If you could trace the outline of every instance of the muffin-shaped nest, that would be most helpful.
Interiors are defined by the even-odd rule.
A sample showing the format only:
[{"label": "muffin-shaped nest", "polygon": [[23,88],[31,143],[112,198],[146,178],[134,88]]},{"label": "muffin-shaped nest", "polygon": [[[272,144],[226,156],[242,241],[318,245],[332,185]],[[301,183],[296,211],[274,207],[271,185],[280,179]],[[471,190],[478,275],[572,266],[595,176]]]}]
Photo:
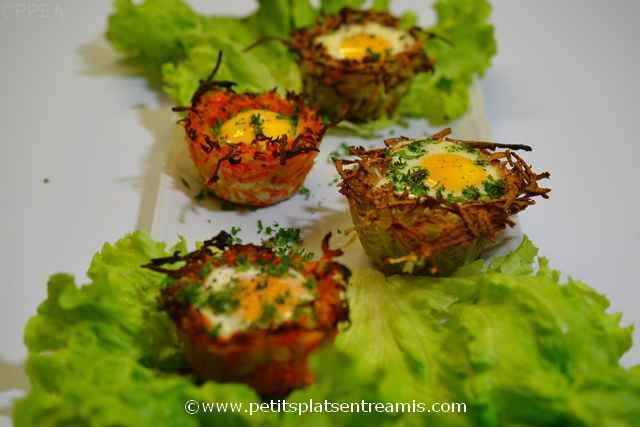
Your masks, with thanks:
[{"label": "muffin-shaped nest", "polygon": [[234,244],[230,234],[222,232],[196,251],[185,255],[152,260],[146,267],[168,275],[170,284],[163,290],[162,305],[175,323],[180,338],[183,343],[187,361],[200,379],[224,382],[240,382],[248,384],[263,396],[281,396],[296,388],[311,384],[313,375],[308,366],[308,357],[316,348],[332,342],[337,333],[339,324],[348,320],[348,308],[345,289],[350,273],[347,268],[332,259],[342,253],[328,248],[329,234],[323,240],[323,255],[319,260],[311,260],[295,253],[279,254],[264,246]]},{"label": "muffin-shaped nest", "polygon": [[[300,189],[317,155],[319,145],[326,129],[314,110],[304,104],[302,97],[289,92],[284,99],[274,90],[260,94],[234,92],[232,82],[202,81],[200,87],[193,97],[191,107],[185,108],[186,116],[180,121],[186,132],[188,146],[192,159],[199,170],[206,186],[222,199],[238,204],[254,206],[268,206],[290,197]],[[230,140],[220,131],[226,127],[247,127],[247,141]],[[281,127],[291,126],[278,135],[276,126],[271,127],[276,130],[269,134],[261,129],[270,129],[268,120],[277,121]]]},{"label": "muffin-shaped nest", "polygon": [[[477,258],[484,247],[495,239],[498,232],[514,224],[513,216],[534,203],[537,196],[547,198],[550,190],[539,185],[538,181],[549,176],[548,172],[537,174],[513,149],[531,150],[528,146],[499,144],[449,139],[450,128],[428,138],[423,140],[410,140],[406,138],[386,139],[386,149],[367,150],[351,147],[351,155],[358,156],[358,160],[338,160],[335,167],[342,178],[339,191],[348,199],[353,220],[361,242],[370,260],[386,273],[411,273],[447,275],[463,264]],[[432,164],[434,173],[446,166],[451,151],[462,153],[464,162],[490,171],[493,176],[487,175],[484,186],[468,186],[458,195],[448,194],[424,172],[419,168],[410,168],[411,173],[399,173],[396,155],[402,150],[410,150],[412,145],[419,147],[425,143],[432,144],[434,153],[440,151],[445,154],[434,155],[427,162],[425,153],[414,156],[415,161]]]},{"label": "muffin-shaped nest", "polygon": [[414,27],[405,31],[410,41],[401,51],[388,55],[375,53],[356,59],[335,58],[318,39],[334,32],[343,27],[374,23],[390,29],[399,30],[400,20],[387,12],[367,10],[363,11],[346,8],[336,14],[320,16],[314,25],[294,31],[291,36],[288,46],[297,54],[298,62],[302,73],[304,91],[322,112],[328,114],[333,121],[344,119],[356,122],[364,122],[376,119],[386,114],[392,114],[414,75],[418,72],[431,70],[433,64],[426,55],[424,49],[424,33],[420,28]]}]

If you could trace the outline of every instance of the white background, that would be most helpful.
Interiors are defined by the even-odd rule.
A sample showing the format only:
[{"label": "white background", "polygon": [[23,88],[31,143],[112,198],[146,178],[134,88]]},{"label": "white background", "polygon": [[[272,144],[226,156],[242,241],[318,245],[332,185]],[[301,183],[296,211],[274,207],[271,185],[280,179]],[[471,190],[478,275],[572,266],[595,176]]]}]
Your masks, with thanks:
[{"label": "white background", "polygon": [[[46,295],[46,277],[57,271],[73,272],[81,283],[93,253],[106,241],[112,241],[139,226],[146,226],[154,195],[141,189],[156,184],[163,151],[156,148],[171,129],[172,114],[160,106],[164,99],[123,64],[102,37],[112,2],[67,0],[16,1],[0,0],[0,137],[2,141],[0,196],[0,258],[2,277],[0,288],[0,390],[25,384],[19,368],[25,353],[22,343],[23,325]],[[561,271],[584,280],[610,297],[613,311],[624,311],[624,323],[640,324],[638,273],[640,237],[637,122],[640,118],[640,50],[637,45],[640,35],[640,2],[632,0],[598,1],[574,0],[494,0],[494,19],[500,51],[481,85],[493,137],[498,141],[531,144],[536,149],[526,157],[540,170],[552,171],[552,197],[520,217],[522,228]],[[234,12],[250,10],[251,0],[235,1],[231,4],[215,1],[200,10]],[[393,9],[399,11],[409,8],[421,11],[422,24],[428,24],[433,15],[426,2],[396,1]],[[624,359],[626,365],[640,362],[640,352],[638,344]],[[25,4],[38,9],[30,15],[23,10]]]}]

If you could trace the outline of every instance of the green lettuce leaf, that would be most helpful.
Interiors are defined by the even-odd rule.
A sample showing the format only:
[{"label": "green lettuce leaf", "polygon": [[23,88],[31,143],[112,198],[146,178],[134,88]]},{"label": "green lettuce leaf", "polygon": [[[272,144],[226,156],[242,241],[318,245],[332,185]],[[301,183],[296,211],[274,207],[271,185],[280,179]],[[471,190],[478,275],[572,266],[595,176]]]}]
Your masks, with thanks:
[{"label": "green lettuce leaf", "polygon": [[434,36],[426,45],[427,54],[435,60],[434,73],[420,73],[413,81],[407,94],[398,107],[398,114],[414,117],[427,117],[432,124],[437,125],[446,123],[463,115],[468,110],[470,99],[470,89],[475,77],[482,76],[491,64],[491,59],[497,52],[493,26],[489,22],[491,7],[487,0],[437,0],[434,6],[437,16],[437,24],[429,30]]},{"label": "green lettuce leaf", "polygon": [[[174,329],[168,317],[158,310],[156,302],[163,280],[162,276],[138,267],[150,258],[166,255],[165,245],[154,242],[144,233],[135,233],[112,245],[106,245],[94,258],[88,273],[91,283],[78,288],[69,274],[52,275],[48,285],[48,299],[38,307],[38,314],[28,322],[25,333],[25,342],[29,350],[27,370],[32,386],[29,396],[15,406],[14,421],[16,426],[56,426],[87,425],[152,426],[162,422],[166,425],[185,426],[200,425],[198,417],[185,417],[183,406],[187,399],[203,399],[213,400],[225,398],[247,402],[256,400],[255,394],[248,388],[236,385],[214,385],[196,386],[192,380],[175,374],[183,365]],[[243,414],[219,414],[221,422],[238,424],[248,417]]]},{"label": "green lettuce leaf", "polygon": [[[320,0],[320,12],[323,14],[331,14],[339,12],[342,8],[347,7],[358,9],[362,7],[367,2],[364,0]],[[377,4],[378,9],[380,6],[379,1],[377,1],[378,5]]]},{"label": "green lettuce leaf", "polygon": [[[48,282],[48,296],[25,328],[25,342],[29,350],[27,373],[31,381],[31,390],[27,397],[17,403],[14,409],[15,426],[146,426],[255,425],[266,426],[297,425],[297,416],[282,417],[274,413],[225,413],[188,415],[183,408],[187,400],[242,403],[246,407],[261,400],[249,387],[237,384],[196,383],[192,377],[181,374],[185,367],[184,361],[172,321],[158,307],[157,300],[164,281],[164,276],[139,267],[151,258],[166,256],[175,250],[186,251],[184,241],[168,251],[163,243],[153,242],[146,233],[136,232],[125,237],[113,245],[106,244],[93,259],[88,274],[91,282],[79,288],[68,274],[55,274]],[[335,351],[321,353],[315,363],[338,368],[323,371],[318,377],[317,386],[296,393],[291,399],[330,398],[335,401],[358,395],[364,384],[369,391],[363,396],[379,402],[375,379],[360,376],[350,367],[355,363],[350,357]],[[342,417],[344,425],[353,425],[360,415]],[[327,426],[329,414],[313,416]],[[348,384],[341,388],[334,386],[346,378]],[[341,398],[341,390],[352,390]]]},{"label": "green lettuce leaf", "polygon": [[276,87],[286,90],[300,91],[301,87],[299,71],[293,57],[284,46],[276,42],[265,43],[247,52],[243,51],[263,36],[285,37],[293,27],[310,24],[315,19],[316,11],[305,1],[282,0],[262,2],[254,15],[244,18],[237,18],[216,16],[210,17],[199,15],[182,0],[147,0],[135,5],[132,0],[115,0],[115,11],[110,17],[106,37],[116,49],[124,53],[127,57],[152,83],[161,85],[164,91],[178,104],[187,105],[200,80],[209,74],[221,49],[224,53],[224,59],[216,79],[236,81],[239,91],[265,91]]},{"label": "green lettuce leaf", "polygon": [[319,351],[311,361],[317,382],[286,397],[290,403],[333,401],[338,402],[465,402],[468,412],[457,414],[327,413],[291,414],[233,412],[188,414],[183,410],[186,400],[242,403],[245,407],[262,401],[250,388],[239,384],[198,383],[188,374],[172,322],[158,307],[157,303],[164,276],[139,267],[153,257],[165,256],[175,250],[186,251],[185,241],[170,249],[138,231],[111,245],[107,243],[93,259],[88,274],[91,283],[78,287],[71,276],[58,273],[49,279],[48,296],[26,327],[25,339],[29,352],[27,369],[32,391],[14,407],[15,426],[193,426],[216,425],[273,426],[368,426],[373,425],[486,426],[519,425],[542,426],[634,426],[640,418],[640,368],[626,370],[619,365],[620,356],[631,346],[631,329],[619,327],[620,316],[607,314],[608,300],[583,283],[571,280],[561,285],[558,272],[550,269],[545,258],[536,259],[537,249],[526,239],[517,250],[485,267],[476,262],[454,278],[394,276],[386,278],[374,269],[356,271],[348,289],[353,325],[340,335],[335,347]]},{"label": "green lettuce leaf", "polygon": [[131,0],[114,0],[115,12],[109,17],[106,37],[117,50],[123,52],[132,63],[138,66],[142,73],[147,76],[152,83],[159,83],[161,79],[161,70],[164,63],[176,63],[183,60],[186,56],[189,43],[201,32],[204,25],[203,18],[190,8],[187,3],[181,0],[148,0],[138,5],[134,4]]},{"label": "green lettuce leaf", "polygon": [[360,369],[372,374],[386,367],[393,367],[393,373],[381,382],[381,394],[390,399],[410,399],[419,396],[426,401],[467,401],[469,411],[465,416],[448,414],[430,421],[435,425],[450,422],[459,425],[561,425],[566,426],[637,425],[640,413],[640,378],[637,368],[629,371],[620,366],[619,359],[631,346],[631,327],[620,328],[620,314],[607,314],[608,300],[582,282],[571,280],[564,284],[559,283],[559,272],[549,269],[547,260],[541,257],[536,274],[533,269],[537,248],[526,238],[515,252],[497,259],[480,272],[476,262],[465,273],[448,278],[394,276],[386,278],[375,270],[356,271],[349,287],[352,327],[338,338],[338,346],[360,361]]},{"label": "green lettuce leaf", "polygon": [[[294,28],[311,25],[319,13],[334,13],[344,7],[362,8],[366,3],[362,0],[322,0],[317,10],[309,0],[260,0],[255,14],[242,18],[200,15],[191,9],[184,0],[145,0],[137,5],[131,0],[115,0],[115,13],[110,18],[106,35],[109,41],[146,75],[153,84],[158,85],[178,104],[186,106],[198,85],[198,81],[208,75],[221,49],[225,57],[217,78],[236,81],[239,91],[263,91],[277,87],[283,91],[301,91],[300,73],[293,55],[278,40],[268,40],[246,53],[245,48],[265,37],[286,38]],[[409,92],[399,105],[396,116],[379,120],[374,124],[348,125],[349,129],[361,135],[369,135],[382,124],[398,122],[404,117],[425,118],[435,125],[450,121],[461,116],[469,107],[469,90],[475,76],[479,76],[489,67],[491,58],[496,51],[493,27],[488,23],[490,7],[486,0],[437,0],[434,5],[438,18],[437,24],[428,31],[437,36],[427,43],[426,52],[437,61],[434,73],[421,73],[411,82]],[[415,12],[407,11],[401,17],[403,29],[416,24]],[[386,10],[389,6],[389,0],[375,0],[372,5],[375,10]]]},{"label": "green lettuce leaf", "polygon": [[398,125],[406,128],[409,124],[403,119],[393,119],[389,117],[382,117],[382,118],[364,123],[355,123],[348,121],[342,121],[337,124],[334,132],[338,132],[342,130],[352,133],[364,138],[372,138],[378,136],[383,129],[393,125]]}]

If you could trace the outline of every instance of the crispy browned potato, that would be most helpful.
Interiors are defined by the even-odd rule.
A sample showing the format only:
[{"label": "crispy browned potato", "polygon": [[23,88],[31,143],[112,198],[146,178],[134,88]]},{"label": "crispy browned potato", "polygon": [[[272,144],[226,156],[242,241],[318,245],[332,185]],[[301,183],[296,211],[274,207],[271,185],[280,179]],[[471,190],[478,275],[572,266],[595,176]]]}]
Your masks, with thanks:
[{"label": "crispy browned potato", "polygon": [[[205,243],[201,249],[187,255],[154,260],[146,266],[171,276],[170,284],[163,292],[163,306],[175,323],[179,335],[183,343],[187,360],[200,379],[224,382],[240,382],[248,384],[263,396],[283,395],[294,389],[310,384],[314,379],[307,362],[309,354],[321,346],[332,342],[337,333],[339,323],[349,320],[345,289],[350,273],[347,268],[332,259],[342,252],[329,250],[328,235],[323,245],[323,257],[312,261],[294,253],[278,255],[271,249],[261,246],[232,244],[230,236],[224,232]],[[177,270],[166,265],[182,264]]]},{"label": "crispy browned potato", "polygon": [[450,128],[430,137],[414,140],[399,138],[385,140],[386,149],[366,150],[362,148],[351,148],[351,154],[357,156],[357,160],[338,160],[335,165],[341,177],[340,190],[348,199],[353,220],[361,242],[370,259],[385,273],[414,273],[447,275],[463,264],[477,258],[481,250],[494,239],[499,231],[514,223],[512,217],[534,203],[534,197],[547,198],[550,190],[539,186],[538,180],[550,177],[548,172],[537,174],[512,150],[519,149],[531,150],[526,146],[497,144],[486,142],[456,140],[449,137]]},{"label": "crispy browned potato", "polygon": [[191,156],[203,179],[204,185],[222,199],[238,204],[254,206],[268,206],[288,198],[298,192],[313,164],[326,128],[313,109],[305,105],[301,96],[290,93],[283,99],[275,90],[259,94],[247,93],[235,93],[232,82],[212,80],[215,70],[209,79],[202,82],[192,99],[192,105],[188,107],[176,107],[175,111],[186,111],[186,116],[180,122],[184,127]]},{"label": "crispy browned potato", "polygon": [[[364,122],[374,120],[386,114],[392,114],[416,73],[432,70],[433,62],[425,55],[424,44],[429,37],[418,26],[405,30],[400,29],[400,19],[386,12],[368,10],[364,11],[345,8],[336,14],[320,16],[314,25],[294,31],[287,43],[292,51],[296,53],[303,78],[303,90],[321,111],[326,113],[335,121],[344,119],[356,122]],[[340,48],[335,51],[327,48],[333,38],[339,38]]]}]

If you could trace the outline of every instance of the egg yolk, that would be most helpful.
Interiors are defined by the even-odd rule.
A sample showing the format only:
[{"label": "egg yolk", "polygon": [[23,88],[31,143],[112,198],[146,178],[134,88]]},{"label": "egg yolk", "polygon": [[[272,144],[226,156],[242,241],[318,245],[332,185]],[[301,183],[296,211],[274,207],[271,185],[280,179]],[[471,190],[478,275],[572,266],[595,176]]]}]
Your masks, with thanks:
[{"label": "egg yolk", "polygon": [[256,277],[245,281],[241,281],[242,290],[239,295],[241,315],[247,322],[255,322],[262,316],[265,305],[274,305],[280,318],[286,319],[291,317],[293,311],[299,300],[299,295],[308,295],[308,292],[299,281],[294,278],[266,277],[260,278]]},{"label": "egg yolk", "polygon": [[223,139],[230,143],[250,143],[259,135],[263,135],[272,138],[276,138],[286,134],[289,137],[294,137],[295,131],[289,118],[273,111],[257,109],[242,111],[223,123],[220,129],[220,133]]},{"label": "egg yolk", "polygon": [[363,32],[348,36],[343,38],[340,48],[340,52],[345,59],[360,60],[372,54],[378,54],[382,55],[386,50],[391,48],[390,42],[386,39],[373,34]]},{"label": "egg yolk", "polygon": [[424,157],[421,161],[421,165],[430,172],[426,182],[429,186],[434,187],[440,184],[447,190],[453,192],[461,192],[466,186],[479,186],[486,180],[487,174],[483,168],[478,166],[471,159],[461,156],[453,154],[432,154]]}]

